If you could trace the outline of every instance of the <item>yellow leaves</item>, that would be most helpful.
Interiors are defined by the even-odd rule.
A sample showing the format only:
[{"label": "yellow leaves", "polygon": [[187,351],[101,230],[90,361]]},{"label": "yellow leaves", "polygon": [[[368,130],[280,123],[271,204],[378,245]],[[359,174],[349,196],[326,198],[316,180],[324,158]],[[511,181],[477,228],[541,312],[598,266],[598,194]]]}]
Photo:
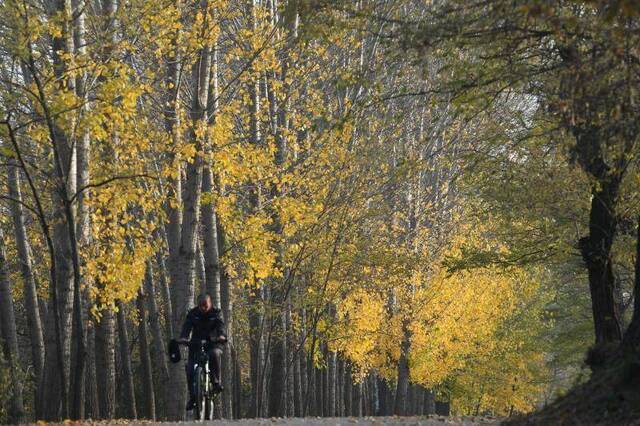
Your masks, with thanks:
[{"label": "yellow leaves", "polygon": [[306,200],[295,197],[290,197],[284,196],[274,201],[274,208],[277,212],[280,221],[283,225],[283,233],[285,237],[292,237],[295,233],[316,222],[322,206],[319,204],[309,204]]},{"label": "yellow leaves", "polygon": [[193,162],[195,158],[197,153],[197,149],[195,143],[186,143],[179,147],[179,158],[191,163]]},{"label": "yellow leaves", "polygon": [[512,281],[507,277],[502,276],[496,271],[483,270],[472,273],[458,273],[448,276],[445,271],[439,272],[429,280],[428,285],[418,291],[415,296],[415,304],[421,308],[416,311],[412,328],[412,378],[428,387],[443,381],[452,371],[464,367],[466,360],[477,351],[477,342],[490,341],[492,335],[505,316],[515,308],[509,296],[514,290]]},{"label": "yellow leaves", "polygon": [[148,192],[136,187],[133,181],[126,183],[115,183],[110,186],[100,187],[89,200],[89,205],[92,209],[91,224],[93,239],[81,252],[84,257],[85,275],[92,284],[89,288],[94,304],[92,309],[95,315],[102,309],[112,308],[117,300],[128,301],[135,297],[144,277],[147,259],[154,254],[155,247],[151,236],[156,225],[140,213],[157,208],[156,203]]},{"label": "yellow leaves", "polygon": [[[275,268],[276,252],[272,247],[272,243],[276,237],[268,228],[271,219],[262,214],[255,214],[248,217],[241,218],[235,215],[225,216],[226,211],[222,208],[218,210],[225,225],[225,229],[229,237],[241,243],[242,250],[237,251],[234,257],[228,259],[229,276],[241,278],[241,285],[255,286],[262,280],[269,278],[278,278],[282,276],[282,271]],[[224,201],[218,206],[225,206]],[[243,222],[238,222],[239,218]]]},{"label": "yellow leaves", "polygon": [[467,362],[450,380],[452,401],[458,414],[473,414],[480,404],[480,411],[489,411],[498,415],[507,415],[513,412],[526,412],[535,408],[547,382],[549,373],[545,360],[545,344],[539,340],[540,331],[549,326],[542,320],[546,298],[534,282],[518,283],[517,291],[523,288],[532,288],[538,291],[518,296],[519,302],[506,316],[490,339],[479,342],[475,353]]},{"label": "yellow leaves", "polygon": [[[354,249],[369,254],[358,275],[351,272],[355,282],[343,282],[349,289],[343,301],[337,305],[337,328],[330,331],[335,347],[357,366],[358,374],[372,370],[390,380],[394,379],[399,357],[403,322],[407,322],[410,334],[409,356],[411,381],[432,389],[446,383],[452,387],[453,410],[468,415],[482,395],[482,407],[496,413],[503,413],[510,407],[525,411],[533,406],[545,372],[543,355],[545,349],[533,347],[531,343],[543,325],[541,311],[543,304],[537,282],[522,270],[515,269],[504,271],[493,267],[450,273],[440,264],[445,257],[459,254],[462,246],[469,241],[500,250],[500,245],[483,235],[482,228],[459,224],[455,233],[448,237],[448,247],[443,251],[434,251],[430,243],[430,238],[443,238],[433,229],[417,233],[408,248],[398,242],[403,228],[396,224],[385,223],[377,232],[379,236],[391,233],[391,239],[369,240],[370,247]],[[478,389],[481,382],[487,386],[482,392]]]},{"label": "yellow leaves", "polygon": [[385,361],[385,354],[384,347],[391,336],[390,331],[392,327],[385,314],[384,300],[376,294],[367,292],[363,290],[358,290],[348,295],[337,307],[337,313],[338,321],[348,325],[339,331],[341,336],[336,342],[336,350],[340,351],[350,359],[354,361],[360,375],[365,374],[373,368],[382,366]]},{"label": "yellow leaves", "polygon": [[50,23],[47,27],[47,31],[50,36],[54,38],[58,38],[62,37],[62,30],[61,26],[53,23]]}]

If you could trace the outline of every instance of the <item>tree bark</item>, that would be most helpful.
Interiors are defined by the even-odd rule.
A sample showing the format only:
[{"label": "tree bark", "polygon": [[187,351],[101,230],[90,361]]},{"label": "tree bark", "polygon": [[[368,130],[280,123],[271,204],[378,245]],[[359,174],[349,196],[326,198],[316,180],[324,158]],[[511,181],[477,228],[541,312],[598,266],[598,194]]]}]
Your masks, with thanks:
[{"label": "tree bark", "polygon": [[380,403],[379,412],[377,415],[384,416],[391,415],[389,407],[387,403],[389,390],[388,383],[382,378],[378,377],[378,381],[379,399]]},{"label": "tree bark", "polygon": [[[71,399],[72,403],[71,414],[73,418],[82,419],[86,416],[86,400],[87,396],[95,402],[97,398],[95,392],[95,362],[86,342],[88,338],[86,326],[89,322],[86,314],[89,303],[89,281],[82,276],[82,283],[78,289],[74,289],[74,302],[81,308],[81,312],[75,312],[73,344],[73,358],[72,362],[74,374]],[[75,146],[76,156],[76,204],[76,244],[80,247],[89,243],[90,224],[89,220],[90,216],[87,204],[89,179],[90,135],[88,130],[80,128],[80,134],[76,136]],[[72,0],[74,14],[73,25],[74,47],[78,56],[86,56],[86,0]],[[82,103],[80,110],[80,119],[84,118],[89,111],[86,84],[87,77],[85,72],[80,72],[76,78],[75,86],[76,94]],[[91,383],[87,387],[87,380]]]},{"label": "tree bark", "polygon": [[625,349],[634,352],[640,349],[640,216],[638,216],[638,224],[636,246],[635,274],[634,281],[634,305],[632,319],[630,324],[625,333],[623,340],[623,345]]},{"label": "tree bark", "polygon": [[[74,297],[72,254],[72,246],[73,242],[69,240],[69,215],[66,211],[69,207],[68,194],[74,194],[76,189],[75,150],[74,145],[59,123],[50,115],[49,111],[45,111],[49,127],[50,138],[54,155],[53,171],[57,181],[51,197],[54,201],[53,232],[53,241],[56,257],[56,282],[58,286],[58,308],[60,319],[60,338],[62,362],[62,416],[67,417],[69,413],[69,400],[71,360],[71,348],[73,321]],[[54,10],[62,19],[62,30],[59,37],[54,37],[52,41],[54,70],[56,77],[60,80],[61,90],[75,90],[75,81],[67,75],[67,64],[63,54],[74,54],[74,45],[71,26],[72,9],[71,0],[56,0]],[[40,97],[43,104],[47,103],[45,92],[41,89]],[[32,70],[34,79],[37,79],[36,70]]]},{"label": "tree bark", "polygon": [[[263,410],[264,384],[263,380],[265,363],[263,341],[263,317],[264,287],[260,282],[257,288],[249,289],[248,304],[250,359],[251,401],[249,413],[250,417],[260,417]],[[259,74],[252,66],[250,80],[248,86],[251,101],[250,110],[250,138],[252,144],[256,146],[261,144],[260,112],[261,108]],[[257,31],[257,7],[256,0],[247,0],[247,14],[249,18],[249,26],[251,31]],[[254,183],[250,186],[250,202],[251,210],[256,212],[260,207],[260,187]]]},{"label": "tree bark", "polygon": [[[142,380],[143,412],[142,417],[155,421],[156,417],[155,397],[155,393],[150,353],[147,338],[147,313],[145,300],[147,297],[143,288],[141,288],[136,301],[136,305],[139,319],[138,328],[140,351],[140,361],[142,372]],[[149,270],[150,262],[147,262],[147,270],[145,274],[145,282],[147,279],[147,275],[151,275]],[[158,351],[164,358],[164,351],[160,349],[163,346],[158,346]]]},{"label": "tree bark", "polygon": [[322,384],[322,415],[325,417],[329,416],[329,363],[329,359],[328,352],[325,345],[325,347],[323,351],[323,355],[326,365],[322,370],[321,382]]},{"label": "tree bark", "polygon": [[0,328],[2,333],[3,347],[4,355],[8,362],[11,382],[11,395],[8,413],[9,419],[11,423],[22,423],[25,419],[25,412],[23,398],[23,379],[18,360],[20,356],[19,352],[13,301],[6,262],[5,247],[4,237],[0,228]]},{"label": "tree bark", "polygon": [[[169,403],[169,387],[165,385],[169,379],[169,369],[166,354],[167,341],[162,337],[162,327],[160,317],[160,313],[156,299],[156,290],[152,263],[149,259],[146,266],[144,286],[144,294],[142,297],[147,303],[149,316],[151,331],[153,352],[153,365],[158,382],[154,390],[154,394],[156,391],[162,396],[161,414],[164,415],[164,411]],[[155,416],[161,413],[154,413]]]},{"label": "tree bark", "polygon": [[[43,209],[40,196],[28,171],[13,130],[10,123],[6,123],[8,135],[17,158],[24,171],[36,205],[37,216],[47,244],[49,259],[51,305],[50,316],[52,320],[47,323],[51,325],[47,330],[47,342],[51,342],[47,347],[55,349],[46,352],[45,361],[45,371],[46,395],[42,393],[43,409],[45,419],[58,419],[60,414],[66,418],[69,412],[68,387],[68,350],[65,355],[65,349],[61,308],[67,302],[60,299],[58,277],[59,279],[58,262],[59,254],[56,247],[55,238],[55,229],[52,237],[48,221]],[[30,52],[28,67],[38,92],[52,143],[53,156],[55,160],[56,177],[63,176],[57,142],[58,132],[46,103],[44,89],[36,71],[31,50]],[[66,200],[67,189],[64,184],[59,184],[60,195],[63,201]],[[68,208],[70,204],[65,204],[66,209],[64,216],[65,221],[72,217]],[[73,234],[73,230],[69,228],[70,234]],[[79,269],[75,268],[76,275]]]},{"label": "tree bark", "polygon": [[353,391],[353,381],[350,364],[347,364],[344,370],[344,380],[345,384],[344,399],[345,415],[350,417],[353,413],[352,411]]},{"label": "tree bark", "polygon": [[234,415],[235,403],[239,403],[240,398],[235,398],[236,388],[239,393],[241,382],[234,380],[234,357],[235,353],[233,325],[233,304],[230,279],[220,260],[220,254],[221,250],[226,250],[226,237],[223,226],[216,220],[215,222],[216,230],[216,241],[218,261],[218,271],[220,286],[220,298],[223,315],[227,330],[227,341],[223,361],[223,386],[229,391],[223,394],[224,415],[228,418],[237,418],[238,414]]},{"label": "tree bark", "polygon": [[236,349],[232,347],[231,352],[232,356],[230,358],[234,361],[233,384],[233,402],[234,418],[238,419],[243,416],[242,405],[241,381],[242,375],[240,363],[238,356],[236,352]]},{"label": "tree bark", "polygon": [[205,266],[205,261],[203,252],[202,247],[202,243],[199,237],[196,246],[196,270],[197,284],[195,288],[197,289],[197,293],[200,294],[208,293],[212,296],[212,302],[215,307],[219,308],[219,293],[215,295],[208,292],[206,275]]},{"label": "tree bark", "polygon": [[428,415],[435,414],[435,399],[434,394],[432,390],[429,389],[425,391],[424,400],[424,410],[423,414]]},{"label": "tree bark", "polygon": [[400,358],[398,362],[397,373],[397,383],[395,395],[394,410],[394,414],[400,416],[406,414],[405,406],[407,399],[407,393],[409,381],[409,373],[408,356],[410,348],[410,337],[408,327],[408,322],[405,318],[403,322],[403,339],[401,343],[401,351]]},{"label": "tree bark", "polygon": [[250,357],[251,400],[249,417],[260,417],[262,409],[262,399],[263,395],[262,382],[261,378],[263,374],[262,367],[264,364],[264,354],[262,332],[262,324],[263,320],[262,313],[262,299],[263,287],[256,289],[249,289],[249,308],[248,317],[250,329],[249,332]]},{"label": "tree bark", "polygon": [[113,313],[109,310],[102,311],[102,316],[96,327],[95,347],[96,369],[96,374],[98,386],[98,394],[100,418],[105,419],[112,419],[115,414],[116,383],[115,366],[115,334]]},{"label": "tree bark", "polygon": [[117,306],[118,310],[117,315],[119,348],[121,364],[121,371],[120,380],[122,392],[121,397],[121,407],[123,415],[127,418],[133,419],[137,418],[135,393],[131,360],[129,349],[129,340],[127,326],[127,320],[125,314],[125,305],[119,300]]},{"label": "tree bark", "polygon": [[35,393],[35,406],[36,418],[42,418],[42,410],[39,403],[41,390],[43,386],[43,375],[45,348],[37,291],[37,286],[32,264],[32,254],[26,231],[24,211],[21,203],[22,199],[18,167],[14,160],[10,160],[10,164],[8,168],[8,178],[9,196],[15,201],[10,204],[13,221],[13,226],[17,252],[24,284],[24,301],[28,323],[32,358],[36,380]]},{"label": "tree bark", "polygon": [[[303,393],[301,374],[301,356],[302,348],[296,347],[291,341],[290,352],[293,352],[291,361],[293,365],[292,368],[292,374],[293,374],[291,390],[292,394],[290,396],[293,407],[293,411],[292,415],[299,418],[303,416],[302,400],[304,391]],[[288,321],[290,330],[292,328],[290,306],[289,304],[289,319]]]},{"label": "tree bark", "polygon": [[617,226],[615,214],[616,201],[619,187],[619,182],[615,178],[600,180],[598,187],[593,187],[589,224],[589,235],[580,240],[581,253],[588,271],[589,281],[596,338],[596,344],[610,343],[620,341],[622,336],[618,308],[615,298],[615,281],[611,256],[611,249],[615,236]]},{"label": "tree bark", "polygon": [[163,255],[161,251],[157,251],[156,258],[158,269],[158,274],[160,281],[160,292],[162,296],[162,301],[164,304],[165,330],[166,338],[170,339],[174,337],[172,322],[173,316],[173,312],[170,288],[169,287],[169,282],[167,279],[167,270]]},{"label": "tree bark", "polygon": [[323,408],[324,404],[323,379],[324,374],[322,368],[315,367],[315,400],[314,398],[315,404],[315,415],[321,417],[325,414]]},{"label": "tree bark", "polygon": [[96,419],[100,418],[99,406],[98,387],[96,372],[96,348],[95,344],[96,334],[96,324],[94,319],[89,319],[87,327],[87,374],[85,384],[86,390],[85,395],[85,416],[90,419]]},{"label": "tree bark", "polygon": [[[191,78],[195,88],[189,114],[191,121],[190,125],[189,136],[196,149],[195,158],[186,165],[186,179],[182,194],[182,223],[179,247],[174,269],[171,274],[172,278],[172,297],[173,317],[172,322],[174,334],[179,334],[184,318],[194,302],[195,268],[196,249],[200,216],[200,202],[202,185],[203,159],[201,153],[203,142],[196,129],[206,124],[206,115],[208,100],[208,93],[210,82],[210,67],[211,63],[210,46],[206,45],[198,53],[197,58],[192,68]],[[184,418],[186,398],[186,378],[181,365],[174,365],[170,368],[171,384],[176,393],[171,408],[171,417],[175,419]]]},{"label": "tree bark", "polygon": [[[286,414],[285,398],[286,386],[286,355],[285,332],[283,322],[283,313],[279,306],[271,306],[272,315],[270,335],[271,352],[270,356],[271,360],[271,373],[269,383],[269,417],[284,417]],[[272,304],[274,300],[272,295]]]},{"label": "tree bark", "polygon": [[317,395],[316,376],[315,367],[313,366],[313,362],[310,355],[305,360],[307,367],[308,382],[307,380],[307,389],[305,395],[305,416],[317,416]]},{"label": "tree bark", "polygon": [[336,358],[337,356],[335,351],[330,351],[328,359],[328,379],[327,383],[328,391],[327,397],[328,401],[328,411],[326,415],[330,417],[336,417]]},{"label": "tree bark", "polygon": [[407,400],[405,403],[405,414],[408,415],[412,415],[414,414],[415,404],[415,387],[413,384],[409,384],[407,394]]},{"label": "tree bark", "polygon": [[361,380],[360,382],[356,383],[354,387],[353,397],[352,410],[352,416],[359,417],[363,417],[363,384]]},{"label": "tree bark", "polygon": [[[209,201],[201,204],[202,226],[202,242],[204,257],[203,266],[205,270],[206,283],[205,284],[206,290],[212,295],[214,306],[220,310],[221,306],[220,269],[220,261],[217,230],[217,220],[214,208],[213,202]],[[213,191],[213,177],[209,165],[206,165],[203,170],[202,192],[210,195]]]}]

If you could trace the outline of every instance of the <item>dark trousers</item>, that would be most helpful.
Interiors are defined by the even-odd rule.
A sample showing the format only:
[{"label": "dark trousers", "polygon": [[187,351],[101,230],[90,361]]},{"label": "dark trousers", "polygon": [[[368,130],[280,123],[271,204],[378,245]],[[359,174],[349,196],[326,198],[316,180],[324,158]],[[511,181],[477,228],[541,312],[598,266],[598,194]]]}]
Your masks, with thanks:
[{"label": "dark trousers", "polygon": [[[221,358],[223,351],[221,347],[217,346],[214,346],[208,350],[209,361],[209,365],[212,377],[211,378],[212,382],[220,384],[221,382]],[[191,397],[194,398],[194,381],[195,365],[197,361],[196,357],[197,353],[190,348],[189,350],[188,361],[186,367],[186,373],[189,391]]]}]

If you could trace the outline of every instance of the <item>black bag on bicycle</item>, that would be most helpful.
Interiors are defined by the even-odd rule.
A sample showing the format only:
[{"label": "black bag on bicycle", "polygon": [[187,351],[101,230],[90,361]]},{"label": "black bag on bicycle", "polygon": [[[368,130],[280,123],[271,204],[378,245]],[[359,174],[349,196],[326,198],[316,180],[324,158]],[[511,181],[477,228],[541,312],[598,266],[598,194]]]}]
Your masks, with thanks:
[{"label": "black bag on bicycle", "polygon": [[179,346],[179,344],[175,339],[171,339],[168,346],[169,356],[171,362],[173,363],[177,363],[181,361],[181,354]]}]

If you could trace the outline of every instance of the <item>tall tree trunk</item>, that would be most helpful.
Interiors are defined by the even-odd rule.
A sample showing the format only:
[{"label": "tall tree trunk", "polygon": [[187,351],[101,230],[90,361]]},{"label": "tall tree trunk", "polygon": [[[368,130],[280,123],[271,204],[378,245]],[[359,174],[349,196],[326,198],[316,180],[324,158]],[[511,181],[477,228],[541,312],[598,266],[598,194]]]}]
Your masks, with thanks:
[{"label": "tall tree trunk", "polygon": [[371,415],[370,409],[371,405],[370,391],[369,386],[369,375],[363,379],[362,386],[362,410],[363,416],[367,416]]},{"label": "tall tree trunk", "polygon": [[307,367],[308,380],[305,404],[305,415],[318,416],[318,412],[317,408],[318,402],[319,397],[317,393],[317,386],[316,381],[317,376],[315,367],[313,365],[313,361],[311,355],[309,355],[307,360],[305,360]]},{"label": "tall tree trunk", "polygon": [[85,384],[86,389],[85,406],[85,414],[88,419],[96,419],[100,418],[99,406],[98,387],[96,372],[96,348],[95,344],[96,334],[96,324],[94,319],[89,319],[87,326],[87,374]]},{"label": "tall tree trunk", "polygon": [[416,391],[416,397],[415,410],[414,414],[416,415],[420,415],[423,413],[424,409],[424,397],[425,389],[421,386],[417,386]]},{"label": "tall tree trunk", "polygon": [[[217,229],[217,220],[212,201],[201,204],[203,244],[204,261],[203,264],[205,271],[207,292],[212,295],[214,307],[221,309],[220,265]],[[213,177],[209,165],[206,165],[203,170],[202,191],[209,194],[213,193]]]},{"label": "tall tree trunk", "polygon": [[[165,58],[166,65],[165,76],[165,83],[167,87],[163,101],[164,109],[163,114],[165,133],[171,137],[172,147],[177,151],[180,147],[181,133],[179,129],[180,125],[178,110],[181,84],[180,50],[177,45],[181,30],[179,26],[172,34],[171,49]],[[172,175],[168,177],[168,191],[164,205],[165,210],[168,220],[165,226],[166,241],[169,254],[168,270],[171,283],[175,284],[178,280],[178,261],[181,238],[182,214],[182,165],[178,163]],[[171,330],[168,336],[172,336],[173,315],[170,315],[167,324]],[[182,0],[174,0],[175,10],[181,11]],[[174,156],[170,154],[169,162],[174,162]],[[164,259],[160,259],[164,264]]]},{"label": "tall tree trunk", "polygon": [[409,381],[409,373],[408,356],[410,348],[410,336],[408,326],[408,322],[405,318],[403,321],[403,338],[401,344],[401,351],[397,369],[397,383],[395,395],[394,410],[394,415],[404,415],[406,411],[405,406],[407,398],[407,393]]},{"label": "tall tree trunk", "polygon": [[98,386],[98,393],[100,418],[105,419],[112,419],[115,414],[116,382],[115,365],[115,332],[113,312],[109,310],[104,310],[96,327],[95,346],[96,370],[96,374]]},{"label": "tall tree trunk", "polygon": [[13,226],[17,252],[24,284],[24,303],[28,322],[32,359],[35,375],[35,406],[36,418],[42,418],[42,410],[40,406],[40,389],[43,389],[43,374],[45,350],[43,333],[40,315],[36,280],[33,272],[31,248],[28,240],[25,223],[24,211],[21,203],[22,199],[18,167],[15,160],[11,160],[8,169],[8,178],[9,196],[15,201],[10,204],[13,221]]},{"label": "tall tree trunk", "polygon": [[388,395],[389,389],[387,382],[382,378],[378,376],[378,389],[379,393],[378,397],[380,402],[379,413],[376,413],[376,415],[385,416],[389,415],[390,413],[389,407],[387,403],[388,399]]},{"label": "tall tree trunk", "polygon": [[[136,305],[139,319],[138,330],[140,349],[140,361],[142,372],[142,388],[143,404],[142,417],[148,419],[155,421],[156,417],[155,396],[155,391],[154,386],[150,352],[147,337],[147,313],[145,300],[147,297],[143,288],[141,288],[136,301]],[[147,262],[147,270],[145,274],[145,282],[147,279],[146,275],[151,275],[149,270],[150,262]],[[158,350],[163,356],[164,352],[159,345]]]},{"label": "tall tree trunk", "polygon": [[[62,415],[66,417],[68,412],[68,403],[64,361],[64,354],[62,340],[61,319],[60,321],[58,286],[57,280],[58,274],[56,261],[57,255],[50,228],[42,205],[41,198],[29,173],[12,127],[10,123],[6,123],[7,133],[17,159],[24,172],[34,200],[39,224],[46,241],[49,257],[49,289],[52,309],[49,311],[45,347],[53,349],[47,351],[45,358],[45,373],[43,381],[46,385],[46,393],[42,392],[41,405],[45,419],[58,419],[62,406]],[[32,57],[31,50],[28,69],[38,90],[39,97],[44,100],[44,89],[38,77]],[[44,108],[46,120],[49,129],[53,129],[52,119],[47,108]]]},{"label": "tall tree trunk", "polygon": [[[304,342],[307,335],[306,320],[306,309],[302,308],[300,311],[300,330],[298,336],[299,345],[298,356],[300,375],[300,389],[301,393],[299,394],[301,410],[300,416],[305,417],[310,413],[310,406],[309,402],[313,397],[313,385],[312,381],[313,377],[313,373],[307,361],[307,356],[303,342]],[[300,292],[296,286],[297,299],[300,300]]]},{"label": "tall tree trunk", "polygon": [[336,417],[336,356],[337,356],[335,351],[330,351],[328,354],[328,378],[327,383],[328,391],[327,395],[328,407],[328,411],[325,416],[332,417]]},{"label": "tall tree trunk", "polygon": [[291,351],[293,351],[292,358],[292,362],[293,366],[292,370],[293,374],[292,387],[291,385],[292,394],[291,396],[294,409],[293,411],[293,415],[298,418],[303,416],[303,410],[302,403],[304,395],[301,371],[301,360],[305,357],[301,356],[302,348],[295,346],[292,341]]},{"label": "tall tree trunk", "polygon": [[262,401],[263,393],[261,377],[263,373],[261,368],[264,364],[264,356],[262,332],[263,323],[262,311],[263,287],[256,289],[250,289],[248,313],[249,326],[250,364],[251,394],[251,402],[249,414],[250,417],[260,417],[262,409]]},{"label": "tall tree trunk", "polygon": [[144,288],[144,298],[147,302],[151,331],[153,352],[153,365],[158,382],[153,390],[159,392],[162,397],[162,402],[160,411],[163,416],[170,399],[169,389],[166,385],[169,379],[169,369],[165,350],[167,343],[162,335],[162,327],[160,319],[160,313],[156,299],[156,290],[152,263],[149,259],[146,266]]},{"label": "tall tree trunk", "polygon": [[323,358],[326,362],[326,366],[322,370],[321,382],[322,384],[322,415],[325,417],[329,416],[329,362],[329,354],[325,344],[323,347]]},{"label": "tall tree trunk", "polygon": [[292,417],[295,415],[295,398],[294,394],[295,376],[294,360],[296,349],[293,343],[292,318],[291,313],[291,304],[290,295],[286,299],[285,311],[283,315],[285,333],[286,356],[285,360],[286,372],[286,393],[285,397],[286,405],[286,417]]},{"label": "tall tree trunk", "polygon": [[415,406],[415,387],[414,385],[410,383],[408,387],[407,397],[407,401],[405,403],[405,414],[408,415],[412,415],[414,414]]},{"label": "tall tree trunk", "polygon": [[[179,274],[179,259],[181,246],[182,206],[182,181],[181,164],[177,162],[173,175],[168,177],[168,191],[164,205],[168,220],[165,224],[165,232],[169,258],[166,266],[161,252],[157,252],[157,258],[161,280],[161,289],[165,300],[166,326],[166,334],[168,339],[173,338],[179,331],[180,323],[185,312],[185,306],[188,302],[188,291],[180,287],[190,284],[181,282]],[[163,101],[164,108],[163,115],[165,131],[172,141],[172,147],[176,150],[180,149],[181,135],[178,109],[181,84],[180,65],[181,59],[178,44],[181,31],[179,26],[172,34],[171,49],[165,57],[166,68],[165,83],[167,87]],[[181,365],[177,364],[168,367],[169,377],[166,396],[170,387],[176,393],[173,398],[164,400],[163,409],[167,419],[180,420],[184,417],[184,409],[186,385],[186,379]],[[174,0],[175,9],[181,12],[182,0]],[[169,291],[169,283],[166,278],[165,271],[167,265],[168,269],[172,291]],[[174,163],[174,156],[170,155],[169,161]]]},{"label": "tall tree trunk", "polygon": [[[220,253],[225,250],[226,240],[223,229],[217,218],[214,204],[210,196],[210,202],[201,204],[204,262],[206,274],[206,289],[212,296],[214,300],[214,306],[222,310],[227,330],[227,341],[223,361],[223,372],[222,377],[223,385],[227,391],[222,394],[223,416],[230,419],[234,417],[234,408],[233,404],[234,394],[233,385],[234,367],[232,355],[234,352],[233,347],[232,304],[229,277],[223,269]],[[210,122],[215,123],[217,116],[219,103],[218,58],[217,41],[214,41],[211,50],[210,100],[208,113]],[[214,195],[214,178],[209,160],[204,164],[202,188],[203,194]],[[205,152],[209,153],[211,149],[211,142],[206,147]],[[220,188],[221,194],[224,189]]]},{"label": "tall tree trunk", "polygon": [[349,364],[347,364],[344,370],[344,375],[345,389],[343,399],[344,397],[345,416],[352,416],[353,414],[352,408],[353,394],[353,379],[351,371],[351,368]]},{"label": "tall tree trunk", "polygon": [[[88,389],[92,393],[95,389],[95,368],[93,356],[87,349],[87,331],[85,326],[88,322],[85,313],[88,309],[89,299],[89,284],[83,276],[81,286],[84,290],[74,289],[74,303],[81,307],[83,311],[73,313],[78,317],[74,320],[73,341],[73,368],[74,374],[71,399],[72,403],[71,414],[73,418],[81,419],[85,417],[86,411],[87,386],[86,385],[87,375],[94,375],[88,379],[91,384]],[[77,244],[81,247],[88,244],[89,236],[89,213],[86,200],[88,199],[90,140],[90,133],[85,129],[81,129],[80,134],[76,135],[75,147],[76,151],[76,175],[77,185],[76,212],[77,216],[76,225]],[[85,32],[86,0],[72,0],[74,14],[73,27],[74,43],[77,55],[82,56],[86,55],[86,43]],[[87,73],[81,72],[76,78],[76,94],[82,101],[80,113],[82,119],[88,112],[88,100],[86,86]],[[91,400],[98,397],[94,393],[88,396]]]},{"label": "tall tree trunk", "polygon": [[127,321],[125,313],[125,305],[119,300],[117,306],[118,310],[117,315],[119,348],[121,364],[121,370],[120,381],[122,390],[121,397],[121,409],[123,414],[126,418],[137,419],[135,393],[131,360],[129,349],[129,342]]},{"label": "tall tree trunk", "polygon": [[[45,357],[45,368],[43,374],[43,380],[44,388],[41,392],[41,406],[43,410],[43,419],[47,421],[59,420],[62,401],[62,391],[61,370],[59,366],[61,364],[59,352],[58,338],[55,323],[56,319],[55,311],[49,308],[45,323],[44,337],[46,350]],[[50,289],[51,294],[54,289]]]},{"label": "tall tree trunk", "polygon": [[[196,269],[197,285],[194,287],[197,289],[197,293],[200,294],[208,293],[207,284],[205,265],[205,260],[202,248],[202,243],[199,237],[196,246]],[[217,295],[211,294],[212,302],[215,307],[219,308],[219,292]]]},{"label": "tall tree trunk", "polygon": [[615,208],[619,185],[618,179],[608,178],[600,181],[597,187],[593,188],[589,225],[589,235],[580,240],[580,249],[588,271],[596,339],[596,344],[616,342],[621,340],[621,329],[618,308],[615,298],[615,282],[611,254],[611,249],[617,228]]},{"label": "tall tree trunk", "polygon": [[216,242],[218,249],[218,269],[220,280],[220,297],[223,316],[227,330],[227,341],[223,361],[223,386],[228,390],[223,396],[223,401],[225,417],[230,419],[238,416],[233,414],[235,409],[234,402],[238,403],[239,399],[234,397],[236,390],[240,391],[240,382],[233,379],[234,377],[234,355],[235,355],[233,323],[233,304],[229,277],[220,261],[219,256],[221,250],[226,250],[226,238],[224,228],[216,219],[215,223],[216,229]]},{"label": "tall tree trunk", "polygon": [[[206,115],[208,100],[208,93],[210,82],[210,67],[211,63],[210,46],[206,45],[198,53],[197,58],[192,68],[192,81],[195,87],[191,106],[189,113],[190,119],[190,138],[196,148],[195,158],[186,165],[186,179],[182,194],[182,224],[176,269],[172,273],[172,304],[174,317],[172,321],[174,334],[179,334],[184,319],[194,300],[195,257],[200,215],[200,202],[202,185],[203,159],[200,153],[203,147],[203,143],[197,129],[206,124]],[[175,365],[170,368],[171,383],[176,393],[172,406],[171,417],[177,419],[184,418],[184,406],[186,402],[186,378],[181,366]],[[204,10],[205,14],[209,14],[209,10]]]},{"label": "tall tree trunk", "polygon": [[169,282],[167,279],[167,270],[163,255],[161,251],[157,251],[156,258],[158,268],[159,284],[159,291],[162,296],[162,301],[164,305],[163,309],[165,318],[165,338],[170,339],[174,337],[172,323],[173,315],[173,311],[170,288],[169,287]]},{"label": "tall tree trunk", "polygon": [[325,391],[324,381],[325,376],[324,369],[319,367],[315,369],[316,371],[315,377],[316,383],[316,415],[321,417],[326,415],[325,409],[325,400],[326,396]]},{"label": "tall tree trunk", "polygon": [[23,380],[18,361],[20,356],[19,352],[14,309],[5,254],[5,246],[4,237],[0,228],[0,325],[4,356],[8,360],[11,383],[11,396],[8,415],[11,423],[22,423],[25,419],[25,412],[23,398]]},{"label": "tall tree trunk", "polygon": [[636,246],[635,274],[634,283],[634,305],[632,318],[631,322],[624,335],[623,342],[625,349],[633,351],[640,349],[640,216],[638,216],[638,224]]},{"label": "tall tree trunk", "polygon": [[286,414],[286,408],[284,402],[286,387],[286,362],[285,358],[286,350],[283,321],[283,313],[279,306],[271,305],[272,329],[270,330],[271,360],[271,373],[269,383],[269,416],[274,417],[284,417]]},{"label": "tall tree trunk", "polygon": [[[51,197],[54,201],[53,234],[53,240],[56,256],[56,281],[58,288],[58,308],[60,319],[60,338],[62,362],[62,416],[67,417],[69,413],[69,390],[71,366],[71,348],[74,304],[72,252],[72,243],[69,239],[69,211],[69,194],[74,194],[76,190],[75,150],[74,145],[60,124],[56,122],[46,107],[44,112],[48,123],[54,158],[53,168],[57,181]],[[75,91],[75,81],[67,75],[67,64],[63,54],[74,54],[74,45],[71,28],[72,16],[72,9],[71,0],[56,0],[54,11],[62,21],[62,30],[59,36],[52,39],[54,71],[61,84],[60,90]],[[39,88],[42,103],[48,102],[43,88]],[[39,81],[36,70],[31,70],[35,81]]]},{"label": "tall tree trunk", "polygon": [[352,412],[352,416],[359,417],[363,417],[363,381],[360,381],[354,385],[353,394]]},{"label": "tall tree trunk", "polygon": [[[249,289],[248,306],[250,357],[251,401],[249,417],[257,417],[261,416],[263,409],[264,385],[262,378],[264,374],[263,367],[265,365],[263,341],[263,314],[264,286],[260,283],[256,289]],[[252,67],[251,72],[252,78],[249,84],[249,89],[251,102],[250,109],[250,119],[251,143],[256,146],[261,145],[260,112],[260,96],[259,71]],[[257,5],[256,0],[247,0],[247,12],[250,22],[250,30],[256,32],[258,27],[257,22]],[[250,199],[251,209],[255,211],[260,209],[260,188],[258,184],[252,184],[250,190]]]},{"label": "tall tree trunk", "polygon": [[345,415],[344,408],[344,385],[345,387],[344,378],[344,373],[345,363],[341,356],[338,353],[336,376],[337,387],[336,388],[336,417],[342,417]]},{"label": "tall tree trunk", "polygon": [[234,367],[233,374],[233,402],[234,418],[238,419],[243,416],[242,405],[242,391],[241,393],[242,384],[241,380],[242,376],[241,368],[239,359],[236,352],[235,348],[231,347],[231,358],[234,362],[233,367]]},{"label": "tall tree trunk", "polygon": [[423,414],[428,415],[435,414],[435,398],[434,393],[432,390],[428,389],[425,393],[424,398],[424,410]]}]

